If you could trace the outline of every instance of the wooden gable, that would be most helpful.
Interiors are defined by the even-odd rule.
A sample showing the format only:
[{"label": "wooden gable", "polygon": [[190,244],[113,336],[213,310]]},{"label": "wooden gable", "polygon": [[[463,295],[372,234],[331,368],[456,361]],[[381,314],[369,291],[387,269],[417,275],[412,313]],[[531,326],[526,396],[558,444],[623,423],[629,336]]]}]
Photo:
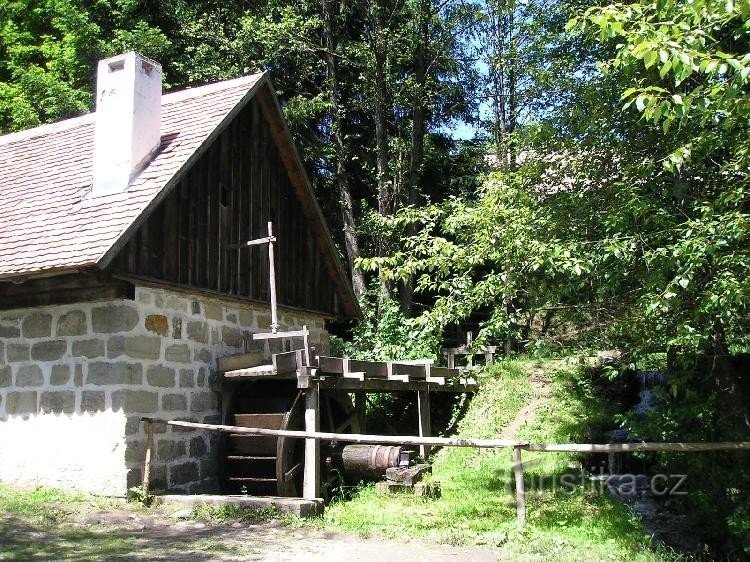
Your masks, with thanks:
[{"label": "wooden gable", "polygon": [[109,268],[113,273],[187,289],[191,288],[265,303],[269,302],[269,270],[266,245],[240,249],[233,246],[240,242],[267,236],[267,221],[272,221],[277,239],[275,264],[279,305],[320,312],[335,317],[342,312],[337,293],[341,280],[331,268],[330,247],[322,247],[320,225],[311,225],[309,203],[301,200],[299,185],[293,185],[294,173],[289,171],[289,154],[281,154],[278,124],[268,116],[272,93],[265,100],[254,97],[245,104],[168,194],[142,222],[110,263]]}]

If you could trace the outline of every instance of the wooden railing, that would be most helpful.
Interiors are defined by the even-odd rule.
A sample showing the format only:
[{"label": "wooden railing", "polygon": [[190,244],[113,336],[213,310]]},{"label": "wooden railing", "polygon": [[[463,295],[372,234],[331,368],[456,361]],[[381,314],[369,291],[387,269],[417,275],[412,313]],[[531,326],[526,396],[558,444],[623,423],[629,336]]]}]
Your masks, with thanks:
[{"label": "wooden railing", "polygon": [[537,452],[606,453],[620,453],[641,451],[664,452],[750,451],[750,442],[739,442],[647,443],[643,442],[607,444],[541,444],[518,440],[461,438],[457,437],[445,438],[435,437],[344,434],[321,432],[280,430],[200,423],[178,420],[162,420],[143,417],[142,421],[146,423],[147,444],[145,460],[143,485],[145,494],[149,495],[150,479],[150,468],[153,444],[153,424],[160,423],[172,426],[230,433],[301,438],[314,441],[319,440],[374,444],[491,448],[495,449],[506,448],[513,448],[513,467],[516,489],[517,520],[519,529],[524,528],[526,521],[526,506],[522,451]]}]

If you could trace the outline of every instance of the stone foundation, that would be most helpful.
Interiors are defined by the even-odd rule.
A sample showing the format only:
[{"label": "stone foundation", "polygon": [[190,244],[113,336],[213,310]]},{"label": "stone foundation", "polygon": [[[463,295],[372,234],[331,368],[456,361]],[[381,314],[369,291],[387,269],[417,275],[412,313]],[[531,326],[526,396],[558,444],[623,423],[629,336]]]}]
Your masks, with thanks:
[{"label": "stone foundation", "polygon": [[[220,397],[216,391],[216,360],[223,356],[258,350],[268,355],[291,348],[291,341],[254,341],[251,333],[268,331],[271,319],[268,307],[230,303],[153,288],[137,287],[135,300],[79,304],[0,312],[0,481],[61,486],[110,495],[124,495],[128,487],[141,484],[146,441],[140,416],[208,422],[220,422]],[[216,434],[162,427],[155,437],[152,483],[154,491],[191,492],[216,492]],[[297,329],[306,324],[310,330],[312,344],[326,354],[329,342],[322,317],[308,313],[281,311],[281,329]]]}]

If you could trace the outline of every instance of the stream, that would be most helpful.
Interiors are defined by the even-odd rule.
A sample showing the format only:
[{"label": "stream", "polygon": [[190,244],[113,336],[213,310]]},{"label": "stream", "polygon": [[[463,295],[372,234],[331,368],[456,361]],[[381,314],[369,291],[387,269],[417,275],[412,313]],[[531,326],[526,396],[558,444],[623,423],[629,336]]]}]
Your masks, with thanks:
[{"label": "stream", "polygon": [[[639,517],[645,530],[652,536],[654,541],[661,543],[681,553],[693,553],[700,549],[702,542],[700,529],[684,515],[672,511],[665,504],[665,500],[672,495],[685,493],[686,485],[681,475],[654,474],[649,471],[648,462],[645,458],[638,458],[629,453],[608,454],[607,473],[593,476],[592,479],[605,480],[609,492],[616,499],[630,506]],[[639,402],[633,406],[632,411],[639,415],[646,415],[653,407],[654,389],[665,383],[664,375],[657,371],[638,371],[637,376]],[[628,428],[622,427],[610,431],[605,434],[609,443],[623,443],[639,441],[638,436],[632,434]]]}]

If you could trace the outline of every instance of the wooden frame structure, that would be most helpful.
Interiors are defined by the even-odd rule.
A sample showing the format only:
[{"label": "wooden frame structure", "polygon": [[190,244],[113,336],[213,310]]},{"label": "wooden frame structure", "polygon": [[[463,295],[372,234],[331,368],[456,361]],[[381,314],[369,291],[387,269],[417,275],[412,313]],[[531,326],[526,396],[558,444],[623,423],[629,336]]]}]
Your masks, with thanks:
[{"label": "wooden frame structure", "polygon": [[[381,362],[357,360],[339,357],[313,356],[307,344],[307,328],[298,331],[273,334],[255,334],[260,338],[283,337],[302,337],[304,344],[302,349],[273,355],[270,365],[262,363],[261,355],[256,353],[226,358],[219,361],[219,369],[222,373],[223,405],[230,402],[227,395],[232,389],[227,386],[233,383],[254,380],[296,380],[296,387],[305,392],[305,431],[315,433],[320,431],[320,392],[328,390],[337,390],[355,394],[355,410],[360,418],[364,418],[364,395],[368,393],[410,391],[416,393],[419,424],[419,438],[431,438],[430,392],[474,393],[477,389],[476,380],[464,376],[463,370],[434,366],[431,360]],[[307,438],[305,442],[305,455],[303,497],[309,499],[320,498],[320,440]],[[420,455],[426,457],[430,451],[430,444],[420,443]]]}]

